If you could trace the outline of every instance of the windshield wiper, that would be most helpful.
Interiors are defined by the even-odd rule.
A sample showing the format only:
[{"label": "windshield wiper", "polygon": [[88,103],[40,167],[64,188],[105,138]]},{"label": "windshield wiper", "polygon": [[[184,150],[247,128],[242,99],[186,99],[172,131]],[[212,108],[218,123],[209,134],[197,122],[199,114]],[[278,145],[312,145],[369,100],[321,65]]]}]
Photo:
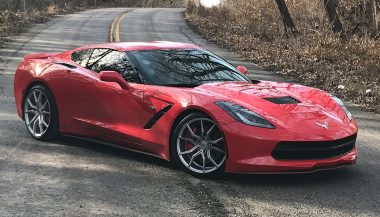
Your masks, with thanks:
[{"label": "windshield wiper", "polygon": [[236,80],[226,79],[207,79],[203,80],[199,80],[195,82],[185,83],[187,82],[182,83],[168,84],[163,84],[164,86],[177,87],[194,87],[199,86],[208,82],[212,81],[219,82],[234,81]]},{"label": "windshield wiper", "polygon": [[190,83],[179,83],[175,84],[163,84],[163,86],[176,87],[195,87],[200,85],[202,84]]},{"label": "windshield wiper", "polygon": [[199,85],[209,82],[222,82],[231,81],[235,81],[237,80],[225,79],[202,79],[204,80],[199,80],[193,83],[195,84],[199,84]]}]

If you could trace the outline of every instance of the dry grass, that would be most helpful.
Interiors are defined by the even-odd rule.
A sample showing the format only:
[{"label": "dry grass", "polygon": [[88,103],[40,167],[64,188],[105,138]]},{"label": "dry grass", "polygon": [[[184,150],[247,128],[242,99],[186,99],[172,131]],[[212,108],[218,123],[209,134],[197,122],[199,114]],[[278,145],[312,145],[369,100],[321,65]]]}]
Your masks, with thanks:
[{"label": "dry grass", "polygon": [[[217,8],[208,8],[189,6],[185,17],[189,24],[206,38],[217,43],[222,46],[237,52],[247,59],[260,64],[266,68],[280,71],[285,75],[297,79],[304,84],[314,86],[325,90],[354,103],[362,105],[368,110],[380,112],[380,41],[373,38],[368,19],[368,9],[362,5],[366,1],[342,0],[339,10],[343,17],[342,21],[346,30],[348,39],[344,40],[332,33],[325,17],[323,6],[319,0],[287,0],[288,6],[299,32],[298,37],[288,37],[284,32],[278,10],[273,0],[226,0],[225,5]],[[345,89],[338,89],[338,85],[344,85]],[[365,92],[371,90],[370,94]]]},{"label": "dry grass", "polygon": [[184,7],[185,5],[185,0],[139,0],[138,3],[137,3],[132,6],[139,7]]},{"label": "dry grass", "polygon": [[50,17],[60,14],[64,14],[69,13],[75,11],[81,10],[83,8],[73,7],[69,7],[61,8],[53,5],[49,5],[41,9],[33,9],[25,11],[0,10],[0,45],[5,42],[6,42],[9,37],[16,35],[23,31],[27,28],[34,24],[46,22]]},{"label": "dry grass", "polygon": [[4,10],[6,11],[0,11],[0,44],[6,41],[7,37],[17,34],[25,29],[30,24],[43,22],[47,19],[48,15],[47,10],[45,13],[40,11],[34,10],[28,12],[12,11]]},{"label": "dry grass", "polygon": [[[66,0],[56,1],[57,5],[51,5],[51,1],[47,0],[38,0],[30,2],[27,2],[28,10],[24,12],[25,11],[16,10],[13,5],[8,5],[0,0],[0,45],[7,41],[7,38],[18,34],[33,24],[45,22],[51,17],[60,14],[65,14],[93,7],[94,1],[87,0],[89,1]],[[185,4],[185,0],[112,0],[110,1],[98,1],[98,6],[101,7],[183,7]]]}]

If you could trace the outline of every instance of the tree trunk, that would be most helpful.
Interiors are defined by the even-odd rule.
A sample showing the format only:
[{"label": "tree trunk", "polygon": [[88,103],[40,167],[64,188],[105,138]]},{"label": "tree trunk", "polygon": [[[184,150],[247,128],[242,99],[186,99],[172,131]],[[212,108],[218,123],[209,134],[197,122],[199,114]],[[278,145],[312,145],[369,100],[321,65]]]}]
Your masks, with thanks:
[{"label": "tree trunk", "polygon": [[14,8],[16,11],[21,10],[22,10],[22,0],[15,0]]},{"label": "tree trunk", "polygon": [[378,15],[377,6],[378,8],[377,3],[377,1],[375,0],[371,0],[371,6],[372,14],[371,19],[374,30],[376,35],[377,35],[379,31]]},{"label": "tree trunk", "polygon": [[338,1],[336,0],[323,0],[327,16],[334,32],[339,33],[343,33],[343,27],[336,10],[338,3]]},{"label": "tree trunk", "polygon": [[297,33],[297,30],[289,12],[288,8],[285,2],[285,0],[275,0],[280,11],[284,26],[285,32],[288,32],[288,29],[290,29],[294,35],[295,34]]}]

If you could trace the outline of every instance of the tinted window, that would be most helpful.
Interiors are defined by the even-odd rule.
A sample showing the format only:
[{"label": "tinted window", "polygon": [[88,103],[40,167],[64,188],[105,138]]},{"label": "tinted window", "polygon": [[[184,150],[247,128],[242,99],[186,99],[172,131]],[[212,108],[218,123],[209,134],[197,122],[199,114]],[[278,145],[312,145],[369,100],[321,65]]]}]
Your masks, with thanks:
[{"label": "tinted window", "polygon": [[[91,70],[93,67],[95,65],[102,59],[114,50],[108,49],[93,49],[90,55],[90,58],[85,67]],[[97,72],[99,71],[95,70],[93,71],[97,71]]]},{"label": "tinted window", "polygon": [[190,50],[177,49],[175,50],[165,50],[143,51],[134,51],[129,53],[132,59],[141,70],[147,84],[168,85],[195,84],[200,84],[209,82],[224,81],[242,81],[249,82],[249,79],[225,61],[211,53],[207,51],[194,49]]},{"label": "tinted window", "polygon": [[137,72],[132,66],[130,62],[126,53],[113,50],[95,49],[86,67],[96,72],[105,71],[116,71],[120,73],[127,81],[132,82],[140,82]]},{"label": "tinted window", "polygon": [[93,49],[86,49],[88,50],[83,50],[75,52],[72,53],[71,58],[72,61],[75,62],[83,67],[86,67],[86,65],[89,59]]}]

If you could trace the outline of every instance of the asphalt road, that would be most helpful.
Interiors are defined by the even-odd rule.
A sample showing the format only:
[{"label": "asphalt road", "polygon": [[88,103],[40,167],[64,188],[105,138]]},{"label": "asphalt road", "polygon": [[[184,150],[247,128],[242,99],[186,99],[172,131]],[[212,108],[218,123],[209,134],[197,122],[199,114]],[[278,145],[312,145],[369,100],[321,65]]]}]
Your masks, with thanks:
[{"label": "asphalt road", "polygon": [[[358,141],[359,158],[356,166],[335,171],[298,175],[227,175],[217,180],[196,179],[174,168],[168,163],[160,159],[74,139],[63,138],[51,143],[41,142],[31,139],[24,125],[17,116],[13,96],[13,75],[18,63],[25,54],[32,52],[44,52],[61,51],[81,45],[102,42],[107,42],[109,29],[114,18],[128,9],[97,9],[58,17],[45,24],[36,25],[26,33],[13,39],[10,43],[0,50],[0,149],[0,216],[202,216],[380,216],[380,115],[364,112],[354,107],[351,108],[360,125]],[[260,79],[285,80],[272,73],[262,71],[254,64],[241,61],[239,57],[205,41],[191,31],[181,19],[181,9],[131,9],[121,20],[120,33],[121,41],[136,41],[169,40],[196,43],[206,47],[236,64],[249,66],[253,77]]]}]

